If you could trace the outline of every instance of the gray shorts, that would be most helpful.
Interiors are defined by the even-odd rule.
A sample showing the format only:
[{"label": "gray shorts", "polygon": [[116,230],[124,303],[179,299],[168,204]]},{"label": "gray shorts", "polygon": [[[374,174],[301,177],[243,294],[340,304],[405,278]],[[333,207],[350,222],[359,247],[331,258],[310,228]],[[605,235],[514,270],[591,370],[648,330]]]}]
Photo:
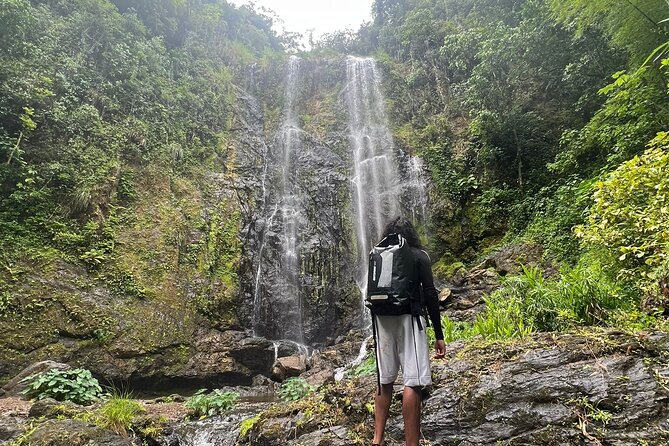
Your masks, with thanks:
[{"label": "gray shorts", "polygon": [[397,378],[399,369],[401,366],[404,385],[412,387],[421,386],[427,386],[432,384],[427,339],[425,328],[425,320],[421,317],[423,329],[419,329],[415,318],[410,315],[401,315],[397,316],[374,316],[377,332],[377,353],[380,380],[381,384],[392,384]]}]

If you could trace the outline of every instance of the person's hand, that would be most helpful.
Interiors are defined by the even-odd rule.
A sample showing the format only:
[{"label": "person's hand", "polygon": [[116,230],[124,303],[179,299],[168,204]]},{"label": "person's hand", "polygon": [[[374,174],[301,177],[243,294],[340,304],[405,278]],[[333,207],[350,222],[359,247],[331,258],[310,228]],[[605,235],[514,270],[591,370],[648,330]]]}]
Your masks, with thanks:
[{"label": "person's hand", "polygon": [[445,354],[445,345],[444,340],[439,339],[441,340],[436,340],[434,345],[435,351],[435,357],[436,359],[440,359],[444,358]]}]

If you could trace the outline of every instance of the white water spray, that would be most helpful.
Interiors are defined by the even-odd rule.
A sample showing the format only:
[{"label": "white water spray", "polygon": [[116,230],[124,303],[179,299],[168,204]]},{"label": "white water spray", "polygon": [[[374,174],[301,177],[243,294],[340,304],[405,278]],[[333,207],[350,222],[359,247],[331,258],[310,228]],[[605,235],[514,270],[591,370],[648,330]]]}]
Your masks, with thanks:
[{"label": "white water spray", "polygon": [[358,285],[363,293],[366,285],[368,254],[372,243],[380,238],[385,224],[400,212],[400,201],[403,187],[401,183],[394,151],[394,145],[384,108],[384,100],[380,88],[381,78],[373,59],[349,56],[346,61],[347,77],[346,99],[348,111],[349,140],[353,156],[353,203],[359,267]]}]

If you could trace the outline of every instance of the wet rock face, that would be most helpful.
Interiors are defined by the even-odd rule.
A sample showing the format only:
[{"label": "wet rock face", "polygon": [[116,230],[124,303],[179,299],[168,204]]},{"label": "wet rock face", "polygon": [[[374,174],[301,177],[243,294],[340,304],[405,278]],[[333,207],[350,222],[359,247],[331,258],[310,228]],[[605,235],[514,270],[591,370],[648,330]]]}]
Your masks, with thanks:
[{"label": "wet rock face", "polygon": [[337,63],[300,61],[299,69],[283,87],[296,90],[287,92],[278,123],[269,124],[253,96],[240,93],[239,100],[247,105],[240,111],[238,140],[240,189],[246,198],[240,201],[250,204],[242,208],[243,238],[244,242],[241,276],[240,317],[245,326],[270,339],[289,339],[309,345],[322,345],[357,324],[360,296],[354,281],[357,266],[354,261],[351,223],[347,217],[350,204],[348,149],[343,106],[336,97],[342,86],[344,71]]},{"label": "wet rock face", "polygon": [[17,438],[25,429],[24,421],[18,418],[2,416],[0,419],[0,444],[8,444],[10,440]]},{"label": "wet rock face", "polygon": [[446,313],[451,320],[472,322],[476,317],[480,313],[485,309],[483,298],[501,286],[500,276],[494,271],[487,269],[476,268],[463,274],[459,273],[454,276],[445,288],[441,290],[440,297],[441,303],[444,308]]},{"label": "wet rock face", "polygon": [[[518,359],[498,363],[486,370],[477,370],[472,361],[456,360],[436,369],[438,388],[426,402],[423,420],[423,434],[435,445],[481,445],[502,442],[513,445],[547,445],[580,444],[586,440],[596,444],[637,445],[643,440],[651,444],[666,436],[669,391],[658,376],[668,376],[667,353],[660,350],[669,343],[669,334],[651,336],[646,346],[635,340],[612,337],[602,341],[580,336],[562,336],[554,345],[516,352]],[[665,357],[661,360],[654,359],[656,353]]]},{"label": "wet rock face", "polygon": [[[522,266],[536,266],[542,264],[542,260],[543,248],[539,245],[532,243],[524,243],[520,244],[512,244],[505,246],[500,250],[492,254],[480,265],[484,268],[492,268],[501,276],[505,276],[508,274],[519,274],[522,270]],[[544,265],[544,269],[548,269],[549,265]]]},{"label": "wet rock face", "polygon": [[274,357],[274,350],[271,342],[263,338],[249,337],[248,332],[234,331],[221,331],[214,329],[203,329],[194,335],[195,341],[191,347],[171,346],[161,350],[150,352],[138,352],[134,355],[119,357],[106,350],[96,349],[78,351],[73,361],[86,364],[93,373],[111,382],[122,382],[141,389],[149,389],[215,387],[230,385],[250,385],[256,375],[270,376]]}]

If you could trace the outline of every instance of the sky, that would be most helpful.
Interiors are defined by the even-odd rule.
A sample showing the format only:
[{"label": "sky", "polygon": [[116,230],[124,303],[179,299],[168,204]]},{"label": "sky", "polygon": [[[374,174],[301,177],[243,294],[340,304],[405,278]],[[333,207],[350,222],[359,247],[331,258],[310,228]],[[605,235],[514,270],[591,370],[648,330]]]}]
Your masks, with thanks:
[{"label": "sky", "polygon": [[[298,32],[305,35],[305,43],[308,30],[313,29],[315,41],[320,35],[347,28],[357,30],[360,24],[371,19],[371,12],[372,0],[253,0],[254,4],[273,10],[283,21],[283,27],[287,31]],[[228,0],[231,4],[240,5],[250,3],[250,0]],[[281,30],[280,24],[277,31]]]}]

